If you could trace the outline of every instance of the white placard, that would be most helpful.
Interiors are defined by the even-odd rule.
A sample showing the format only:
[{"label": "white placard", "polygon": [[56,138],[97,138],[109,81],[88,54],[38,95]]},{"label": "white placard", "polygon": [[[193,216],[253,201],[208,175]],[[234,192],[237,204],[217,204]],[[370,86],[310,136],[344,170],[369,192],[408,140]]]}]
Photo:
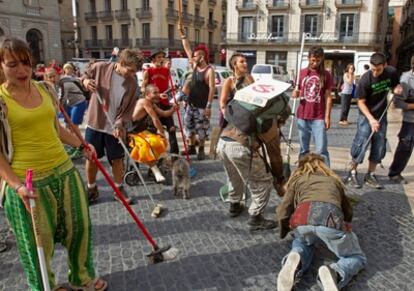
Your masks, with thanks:
[{"label": "white placard", "polygon": [[244,88],[236,91],[234,99],[258,106],[262,107],[266,106],[267,101],[278,95],[283,93],[291,87],[290,83],[274,80],[262,80],[255,82]]}]

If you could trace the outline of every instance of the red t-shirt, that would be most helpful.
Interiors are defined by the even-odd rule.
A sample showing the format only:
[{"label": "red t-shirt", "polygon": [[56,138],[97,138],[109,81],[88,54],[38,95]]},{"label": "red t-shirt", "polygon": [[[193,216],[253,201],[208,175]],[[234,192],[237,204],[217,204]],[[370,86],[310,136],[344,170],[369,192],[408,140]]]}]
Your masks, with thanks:
[{"label": "red t-shirt", "polygon": [[325,119],[325,109],[326,107],[325,92],[327,88],[331,88],[333,86],[332,82],[332,78],[329,72],[325,70],[325,77],[324,84],[325,85],[321,86],[319,73],[317,71],[306,68],[300,71],[299,86],[301,92],[300,96],[301,98],[297,113],[297,117],[301,119],[310,120],[316,120]]},{"label": "red t-shirt", "polygon": [[[169,76],[170,72],[168,68],[164,67],[149,67],[147,70],[148,73],[149,83],[154,85],[157,86],[161,94],[166,91],[169,87]],[[160,98],[160,103],[167,105],[169,104],[169,100],[165,98]]]}]

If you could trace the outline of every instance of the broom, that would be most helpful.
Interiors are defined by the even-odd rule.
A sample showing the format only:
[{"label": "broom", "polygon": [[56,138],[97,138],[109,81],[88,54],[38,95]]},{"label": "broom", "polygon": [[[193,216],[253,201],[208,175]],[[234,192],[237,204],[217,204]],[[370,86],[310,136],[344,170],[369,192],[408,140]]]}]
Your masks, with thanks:
[{"label": "broom", "polygon": [[[125,153],[128,157],[130,161],[141,181],[144,187],[146,193],[150,199],[154,207],[152,213],[151,211],[151,216],[155,218],[158,218],[161,214],[161,213],[164,209],[162,205],[158,203],[155,203],[155,202],[137,166],[134,159],[131,156],[125,144],[122,139],[122,137],[118,137],[118,140],[123,149]],[[112,129],[115,129],[115,126],[109,115],[107,105],[106,107],[103,100],[97,91],[95,91],[95,94],[99,103],[100,104],[108,122],[109,122]]]},{"label": "broom", "polygon": [[[143,234],[146,239],[152,247],[153,251],[147,255],[148,258],[151,263],[157,263],[162,262],[166,260],[171,260],[175,258],[179,253],[178,249],[168,246],[160,248],[149,233],[134,211],[128,203],[102,164],[97,158],[95,154],[93,154],[92,159],[96,164],[104,176],[108,183],[114,191],[119,198],[121,202],[125,207]],[[91,150],[89,146],[85,141],[78,131],[76,131],[76,128],[64,109],[62,105],[60,105],[60,110],[64,116],[65,120],[75,134],[81,142],[85,149],[89,151]]]},{"label": "broom", "polygon": [[[45,257],[44,253],[41,239],[39,226],[37,222],[37,215],[35,207],[35,202],[34,198],[29,200],[30,206],[30,210],[36,243],[38,258],[40,266],[41,275],[44,291],[50,291],[49,279],[47,270]],[[33,170],[29,168],[26,172],[25,186],[29,192],[33,192],[33,182],[32,184],[33,176]]]}]

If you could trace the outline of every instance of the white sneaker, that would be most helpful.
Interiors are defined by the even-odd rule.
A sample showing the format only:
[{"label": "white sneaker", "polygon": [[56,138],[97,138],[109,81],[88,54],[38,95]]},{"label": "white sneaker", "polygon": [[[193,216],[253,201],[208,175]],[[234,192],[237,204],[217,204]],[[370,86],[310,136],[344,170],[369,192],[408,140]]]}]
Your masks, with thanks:
[{"label": "white sneaker", "polygon": [[292,290],[293,287],[295,282],[295,274],[300,262],[300,255],[296,252],[291,251],[288,255],[286,260],[281,270],[278,275],[277,282],[277,290],[280,291],[288,291]]},{"label": "white sneaker", "polygon": [[337,277],[336,272],[329,267],[324,265],[319,268],[318,272],[318,276],[321,284],[324,291],[339,291],[338,287],[337,286]]},{"label": "white sneaker", "polygon": [[152,168],[151,166],[151,170],[154,175],[156,182],[159,183],[165,182],[166,179],[165,178],[162,174],[158,167],[155,164]]}]

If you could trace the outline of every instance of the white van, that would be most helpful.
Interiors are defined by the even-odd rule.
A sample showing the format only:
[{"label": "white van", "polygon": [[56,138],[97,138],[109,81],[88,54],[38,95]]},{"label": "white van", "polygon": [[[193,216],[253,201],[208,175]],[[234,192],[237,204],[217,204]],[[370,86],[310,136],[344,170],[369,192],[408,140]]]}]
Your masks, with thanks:
[{"label": "white van", "polygon": [[251,74],[255,81],[264,80],[277,80],[285,82],[290,83],[290,79],[288,73],[284,72],[283,67],[274,65],[266,64],[255,64],[252,69]]}]

